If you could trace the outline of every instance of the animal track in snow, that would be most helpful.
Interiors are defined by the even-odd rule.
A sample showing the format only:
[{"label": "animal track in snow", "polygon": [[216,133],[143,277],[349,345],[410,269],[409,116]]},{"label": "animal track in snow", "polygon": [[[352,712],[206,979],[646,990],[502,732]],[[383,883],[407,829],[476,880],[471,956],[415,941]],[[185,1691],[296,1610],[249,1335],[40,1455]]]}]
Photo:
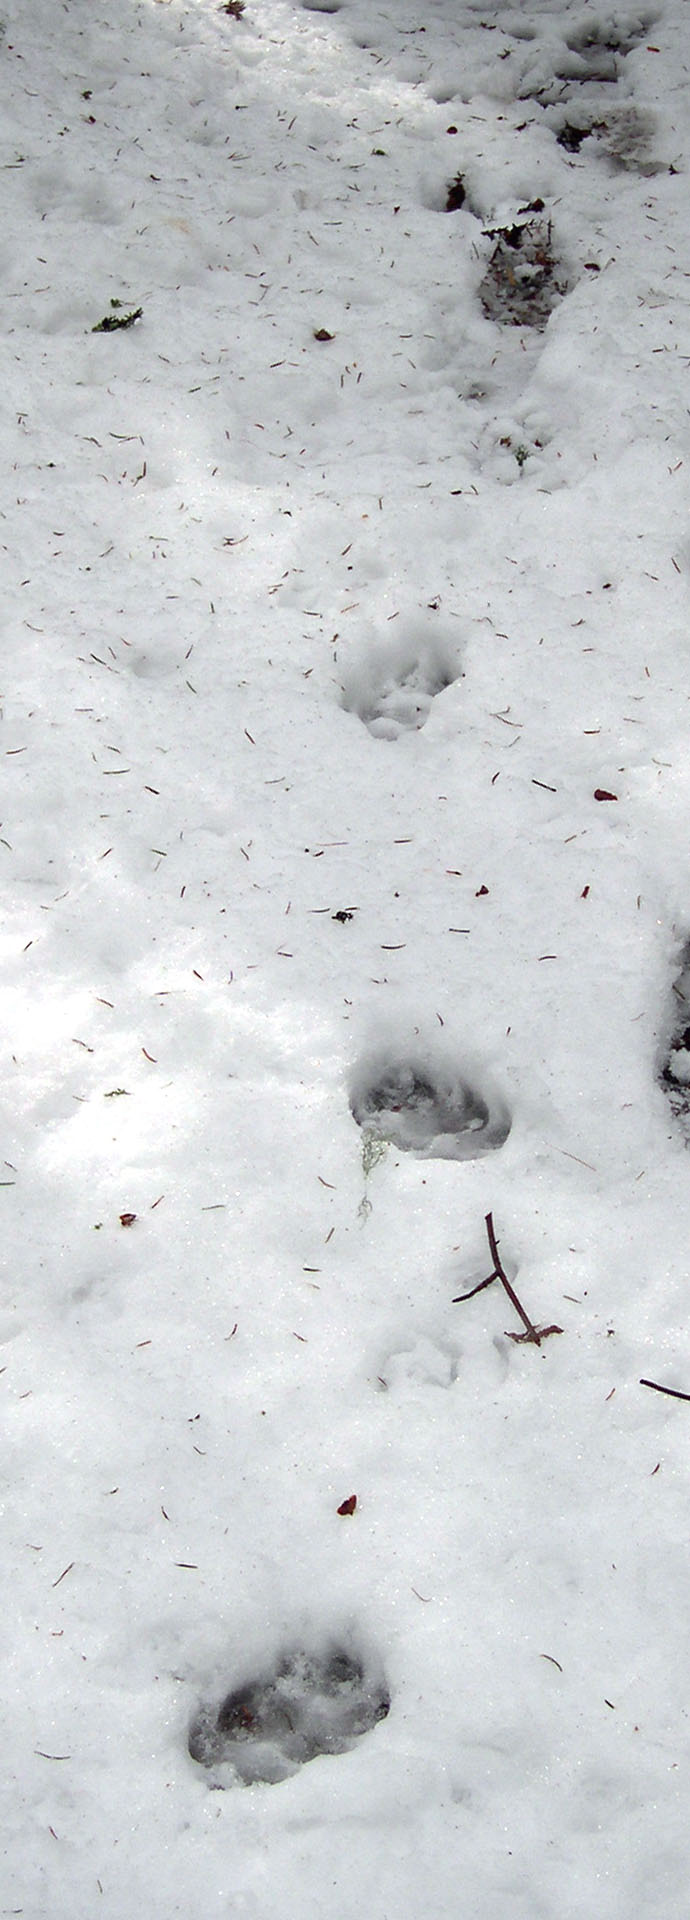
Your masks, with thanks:
[{"label": "animal track in snow", "polygon": [[159,679],[180,670],[180,658],[171,649],[167,650],[160,648],[155,652],[138,651],[127,658],[128,670],[139,679]]},{"label": "animal track in snow", "polygon": [[690,940],[683,949],[681,969],[673,985],[675,999],[674,1020],[661,1067],[660,1079],[675,1117],[682,1121],[690,1143]]},{"label": "animal track in snow", "polygon": [[657,17],[651,10],[639,13],[625,25],[615,20],[610,12],[598,17],[594,14],[590,15],[579,28],[567,35],[556,53],[550,73],[545,74],[538,55],[536,67],[528,68],[517,94],[521,99],[531,98],[544,107],[571,100],[589,88],[615,86],[622,73],[625,58],[643,38]]},{"label": "animal track in snow", "polygon": [[419,1387],[427,1387],[447,1390],[455,1384],[458,1376],[458,1349],[447,1344],[441,1344],[424,1335],[420,1335],[407,1345],[393,1350],[383,1358],[378,1368],[377,1379],[379,1391],[397,1391],[406,1393]]},{"label": "animal track in snow", "polygon": [[652,156],[651,147],[657,124],[653,114],[628,102],[603,115],[598,111],[588,114],[579,113],[575,122],[567,118],[551,118],[550,123],[556,133],[556,141],[567,153],[578,154],[584,141],[592,139],[594,148],[618,171],[635,172],[644,177],[650,177],[667,170],[667,163]]},{"label": "animal track in snow", "polygon": [[460,671],[448,647],[431,635],[406,639],[404,635],[377,645],[361,646],[349,658],[342,686],[342,703],[346,711],[355,713],[375,738],[393,741],[406,731],[420,730],[427,720],[434,699],[458,679]]},{"label": "animal track in snow", "polygon": [[490,1100],[459,1073],[439,1071],[420,1061],[390,1059],[357,1080],[351,1095],[351,1110],[356,1121],[368,1137],[385,1141],[420,1158],[467,1159],[479,1157],[502,1146],[512,1125],[506,1107],[496,1097]]},{"label": "animal track in snow", "polygon": [[628,23],[627,28],[609,12],[599,19],[594,14],[566,38],[566,48],[575,55],[581,66],[575,77],[579,79],[607,79],[611,72],[611,63],[626,57],[644,37],[654,23],[656,16],[653,12],[644,12]]},{"label": "animal track in snow", "polygon": [[568,289],[567,275],[554,250],[551,222],[535,219],[493,230],[495,243],[485,275],[479,286],[479,295],[485,315],[500,324],[527,327],[543,331],[553,310]]},{"label": "animal track in snow", "polygon": [[227,1784],[279,1783],[317,1756],[343,1753],[390,1712],[390,1698],[380,1673],[351,1651],[335,1643],[322,1654],[293,1648],[262,1674],[235,1685],[218,1706],[202,1705],[191,1723],[188,1745],[191,1758],[207,1768],[227,1767],[231,1773]]}]

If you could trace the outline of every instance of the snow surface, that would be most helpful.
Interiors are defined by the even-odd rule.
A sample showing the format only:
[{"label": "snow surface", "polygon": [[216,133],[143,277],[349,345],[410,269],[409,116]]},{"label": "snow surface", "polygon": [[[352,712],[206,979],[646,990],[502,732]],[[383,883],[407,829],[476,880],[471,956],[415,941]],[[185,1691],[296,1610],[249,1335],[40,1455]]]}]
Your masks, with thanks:
[{"label": "snow surface", "polygon": [[[0,1912],[38,1920],[212,1920],[685,1920],[690,1869],[689,1409],[639,1381],[690,1391],[690,1168],[682,1113],[662,1076],[687,1024],[672,992],[689,961],[688,530],[690,244],[687,223],[690,81],[685,0],[624,4],[249,0],[240,19],[207,0],[4,0],[1,211],[6,439],[3,546],[4,1281],[2,1310],[4,1657]],[[299,1693],[286,1766],[254,1785],[253,1718],[267,1730],[284,1674]],[[485,1215],[529,1319],[563,1332],[530,1344],[500,1283],[454,1305],[491,1270]],[[217,1753],[224,1715],[244,1764],[193,1758],[200,1723]],[[333,1661],[365,1702],[338,1721]],[[419,1106],[441,1111],[438,1158]],[[487,1142],[481,1114],[507,1117]]]}]

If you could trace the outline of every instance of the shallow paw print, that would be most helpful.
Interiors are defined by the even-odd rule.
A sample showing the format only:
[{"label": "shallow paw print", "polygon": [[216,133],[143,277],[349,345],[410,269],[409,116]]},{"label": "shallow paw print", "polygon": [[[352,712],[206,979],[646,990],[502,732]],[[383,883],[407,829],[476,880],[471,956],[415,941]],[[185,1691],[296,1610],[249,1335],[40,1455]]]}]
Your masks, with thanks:
[{"label": "shallow paw print", "polygon": [[519,88],[519,98],[532,98],[543,106],[571,100],[587,92],[591,100],[597,88],[605,89],[602,99],[616,85],[623,71],[624,60],[649,30],[656,16],[651,12],[640,14],[626,26],[617,22],[610,12],[598,19],[592,14],[581,27],[573,31],[553,49],[550,71],[539,71],[538,62],[532,72],[528,69]]},{"label": "shallow paw print", "polygon": [[421,1336],[407,1346],[391,1352],[381,1362],[377,1376],[378,1386],[382,1391],[405,1392],[407,1388],[426,1387],[447,1390],[453,1386],[458,1376],[458,1354],[454,1348],[437,1344],[427,1336]]},{"label": "shallow paw print", "polygon": [[193,1761],[225,1775],[218,1784],[277,1784],[320,1755],[336,1755],[347,1751],[390,1712],[390,1698],[383,1678],[352,1651],[335,1644],[322,1654],[290,1649],[268,1670],[233,1687],[218,1706],[205,1703],[196,1713],[189,1729],[188,1748]]},{"label": "shallow paw print", "polygon": [[497,439],[494,428],[483,465],[495,474],[496,478],[504,485],[513,484],[524,476],[540,475],[543,470],[545,453],[550,445],[551,437],[549,429],[541,426],[537,429],[524,422],[507,424]]},{"label": "shallow paw print", "polygon": [[156,652],[135,651],[128,655],[126,664],[130,672],[138,679],[147,680],[163,679],[180,671],[180,659],[172,650],[159,647]]},{"label": "shallow paw print", "polygon": [[619,171],[634,172],[646,178],[666,170],[666,163],[652,157],[650,149],[656,126],[655,118],[651,113],[630,105],[619,109],[593,130],[597,133],[597,143],[611,164]]},{"label": "shallow paw print", "polygon": [[647,178],[668,170],[666,162],[653,157],[652,144],[657,127],[655,116],[650,112],[630,104],[602,113],[599,109],[589,115],[579,113],[575,120],[560,117],[552,122],[557,142],[568,154],[579,155],[584,141],[592,141],[591,151],[600,154],[616,171],[633,172]]},{"label": "shallow paw print", "polygon": [[375,739],[394,741],[404,732],[421,730],[428,719],[434,700],[458,679],[460,671],[454,660],[450,646],[430,636],[422,635],[416,640],[395,641],[356,650],[348,663],[342,687],[342,704],[346,711],[355,713]]},{"label": "shallow paw print", "polygon": [[606,81],[618,79],[623,59],[640,43],[658,16],[652,11],[645,11],[626,24],[616,19],[614,12],[607,12],[599,19],[591,16],[581,27],[566,37],[565,46],[580,62],[577,79]]},{"label": "shallow paw print", "polygon": [[617,36],[607,36],[604,30],[594,26],[570,37],[566,42],[566,49],[561,63],[559,77],[567,83],[581,85],[591,81],[606,85],[616,84],[621,70],[620,44]]},{"label": "shallow paw print", "polygon": [[499,1098],[490,1099],[457,1072],[439,1072],[416,1061],[390,1060],[358,1079],[351,1096],[352,1115],[367,1137],[385,1141],[420,1158],[467,1159],[478,1157],[501,1146],[510,1132],[510,1116]]}]

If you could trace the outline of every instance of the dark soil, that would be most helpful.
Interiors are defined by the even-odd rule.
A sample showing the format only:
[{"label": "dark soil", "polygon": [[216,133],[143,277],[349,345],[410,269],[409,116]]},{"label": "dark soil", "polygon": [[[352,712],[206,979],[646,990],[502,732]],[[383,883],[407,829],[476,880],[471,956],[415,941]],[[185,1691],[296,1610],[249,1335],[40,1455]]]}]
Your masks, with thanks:
[{"label": "dark soil", "polygon": [[458,175],[454,181],[449,185],[445,206],[446,212],[454,212],[460,210],[466,203],[466,190],[462,176]]}]

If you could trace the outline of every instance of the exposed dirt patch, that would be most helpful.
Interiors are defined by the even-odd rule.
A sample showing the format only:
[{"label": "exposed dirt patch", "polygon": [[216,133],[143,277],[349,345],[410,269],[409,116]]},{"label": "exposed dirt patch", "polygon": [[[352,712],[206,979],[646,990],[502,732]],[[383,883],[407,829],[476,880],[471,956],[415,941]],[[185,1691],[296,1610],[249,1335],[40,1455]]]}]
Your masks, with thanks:
[{"label": "exposed dirt patch", "polygon": [[459,174],[449,186],[445,204],[446,212],[460,211],[466,202],[466,189],[463,177]]},{"label": "exposed dirt patch", "polygon": [[581,145],[591,134],[592,130],[591,126],[579,126],[570,122],[566,121],[561,127],[556,137],[557,143],[567,152],[575,154],[579,153]]}]

